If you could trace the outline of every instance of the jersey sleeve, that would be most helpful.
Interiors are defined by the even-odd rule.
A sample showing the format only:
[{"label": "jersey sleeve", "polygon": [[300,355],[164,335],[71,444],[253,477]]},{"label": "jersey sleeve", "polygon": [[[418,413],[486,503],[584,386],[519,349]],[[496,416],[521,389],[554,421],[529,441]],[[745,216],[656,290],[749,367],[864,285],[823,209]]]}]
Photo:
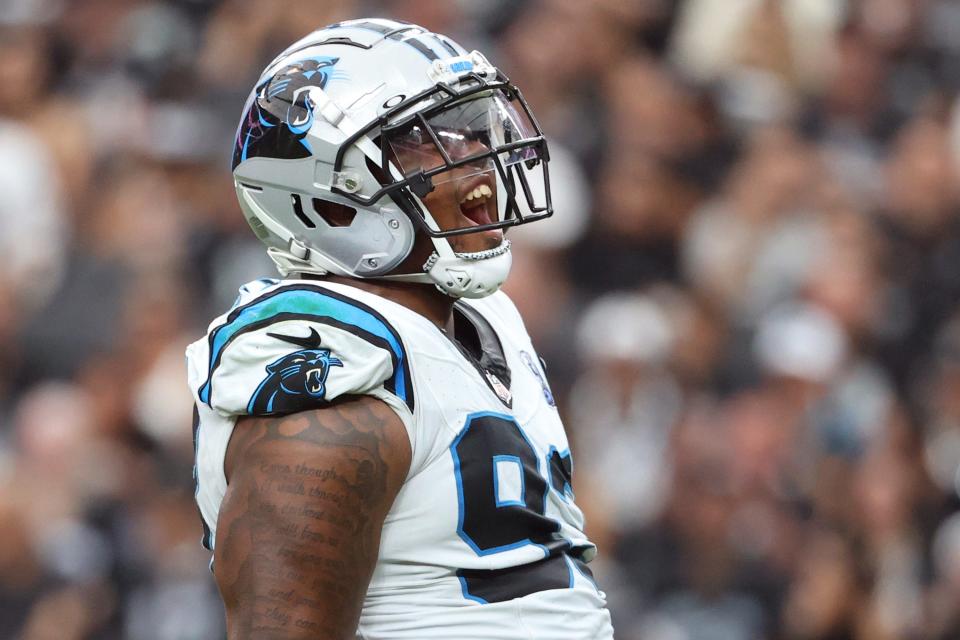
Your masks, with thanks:
[{"label": "jersey sleeve", "polygon": [[408,358],[399,334],[379,312],[355,300],[318,286],[304,284],[277,288],[237,307],[213,324],[205,340],[187,350],[197,400],[223,415],[283,415],[321,407],[343,395],[373,395],[386,401],[406,419],[413,413],[414,402]]}]

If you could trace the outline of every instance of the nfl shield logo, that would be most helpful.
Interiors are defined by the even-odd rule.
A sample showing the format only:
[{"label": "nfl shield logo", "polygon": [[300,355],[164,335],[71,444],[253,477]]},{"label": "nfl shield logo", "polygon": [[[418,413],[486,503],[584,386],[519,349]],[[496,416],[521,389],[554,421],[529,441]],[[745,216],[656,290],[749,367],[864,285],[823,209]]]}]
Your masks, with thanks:
[{"label": "nfl shield logo", "polygon": [[508,407],[512,401],[512,395],[510,391],[500,380],[497,376],[488,371],[485,371],[486,376],[492,387],[498,396]]}]

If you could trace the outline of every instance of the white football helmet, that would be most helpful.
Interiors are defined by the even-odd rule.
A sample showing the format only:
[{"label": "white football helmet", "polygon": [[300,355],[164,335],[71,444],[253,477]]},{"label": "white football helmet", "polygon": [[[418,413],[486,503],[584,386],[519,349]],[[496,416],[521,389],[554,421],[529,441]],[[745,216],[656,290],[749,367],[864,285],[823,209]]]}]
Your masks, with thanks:
[{"label": "white football helmet", "polygon": [[[335,274],[358,278],[386,278],[433,284],[452,297],[482,297],[496,291],[507,277],[511,261],[509,240],[490,250],[474,253],[455,253],[447,237],[523,223],[551,216],[547,144],[519,90],[478,51],[469,52],[446,37],[409,24],[376,18],[338,23],[313,32],[287,49],[266,68],[248,99],[236,136],[233,160],[235,186],[244,215],[282,273]],[[473,194],[477,203],[497,202],[496,211],[476,212],[469,193],[461,203],[461,212],[475,224],[458,228],[441,228],[422,200],[440,184],[479,175]],[[418,234],[427,234],[435,249],[420,271],[396,274],[395,270],[410,253]],[[540,170],[545,188],[539,195],[530,189],[527,175]]]}]

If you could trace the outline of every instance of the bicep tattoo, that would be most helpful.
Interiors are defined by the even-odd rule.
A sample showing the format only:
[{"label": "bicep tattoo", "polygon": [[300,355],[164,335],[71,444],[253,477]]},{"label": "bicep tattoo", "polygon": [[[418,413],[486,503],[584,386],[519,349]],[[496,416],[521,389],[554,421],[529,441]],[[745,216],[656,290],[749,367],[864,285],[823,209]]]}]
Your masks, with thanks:
[{"label": "bicep tattoo", "polygon": [[338,401],[323,409],[281,417],[240,419],[227,452],[228,489],[221,507],[215,549],[215,573],[227,610],[229,639],[353,638],[366,588],[376,562],[382,523],[409,469],[410,448],[405,429],[396,414],[385,403],[367,396]]}]

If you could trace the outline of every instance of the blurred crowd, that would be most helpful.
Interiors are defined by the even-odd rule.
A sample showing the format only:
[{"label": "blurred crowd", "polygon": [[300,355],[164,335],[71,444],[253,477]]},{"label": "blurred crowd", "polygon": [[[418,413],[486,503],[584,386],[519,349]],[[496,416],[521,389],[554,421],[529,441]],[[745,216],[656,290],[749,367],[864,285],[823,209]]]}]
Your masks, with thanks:
[{"label": "blurred crowd", "polygon": [[520,86],[551,140],[551,174],[557,212],[551,221],[513,231],[515,268],[508,286],[545,361],[574,445],[576,496],[601,551],[595,570],[609,599],[619,640],[944,640],[960,638],[960,81],[960,2],[942,0],[0,0],[0,638],[182,640],[223,637],[222,608],[209,572],[193,497],[190,407],[182,349],[234,300],[238,285],[274,270],[237,208],[229,171],[231,140],[245,98],[265,62],[313,27],[370,14],[416,22],[483,51]]}]

